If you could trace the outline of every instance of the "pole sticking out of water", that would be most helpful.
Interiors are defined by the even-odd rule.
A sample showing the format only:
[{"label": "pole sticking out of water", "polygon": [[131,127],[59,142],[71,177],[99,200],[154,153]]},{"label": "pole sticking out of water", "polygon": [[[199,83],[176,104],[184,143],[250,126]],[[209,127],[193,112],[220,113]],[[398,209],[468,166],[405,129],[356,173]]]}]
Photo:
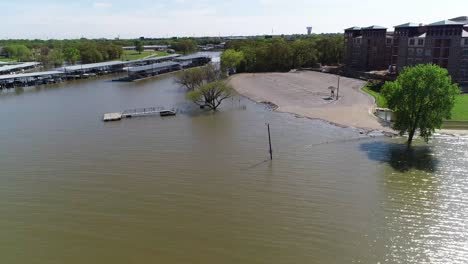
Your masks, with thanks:
[{"label": "pole sticking out of water", "polygon": [[274,160],[273,159],[272,153],[273,155],[271,140],[270,125],[271,124],[267,123],[268,134],[269,142],[269,148],[270,160]]},{"label": "pole sticking out of water", "polygon": [[339,94],[340,84],[340,76],[338,76],[338,82],[337,91],[336,100],[340,99],[339,98]]}]

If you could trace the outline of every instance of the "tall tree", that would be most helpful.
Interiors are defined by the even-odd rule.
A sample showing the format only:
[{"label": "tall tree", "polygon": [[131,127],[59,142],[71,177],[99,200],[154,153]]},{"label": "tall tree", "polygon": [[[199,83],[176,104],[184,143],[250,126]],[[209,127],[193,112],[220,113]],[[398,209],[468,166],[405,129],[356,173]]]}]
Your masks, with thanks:
[{"label": "tall tree", "polygon": [[64,58],[67,63],[72,64],[72,65],[77,63],[76,62],[80,59],[80,51],[77,49],[73,47],[69,47],[64,50]]},{"label": "tall tree", "polygon": [[221,66],[224,70],[236,72],[237,67],[239,66],[242,60],[244,60],[244,55],[242,51],[236,51],[231,49],[227,49],[221,56]]},{"label": "tall tree", "polygon": [[204,78],[205,74],[201,68],[192,68],[194,69],[190,69],[180,72],[175,80],[175,82],[187,88],[188,91],[193,91],[201,87],[204,83]]},{"label": "tall tree", "polygon": [[416,131],[419,130],[419,135],[427,142],[436,129],[441,127],[443,120],[451,118],[451,111],[454,105],[456,95],[460,94],[460,87],[452,82],[447,70],[435,65],[426,64],[405,68],[395,82],[387,82],[384,86],[382,92],[388,102],[389,107],[394,111],[396,119],[393,128],[400,132],[401,136],[408,132],[408,147],[411,146]]},{"label": "tall tree", "polygon": [[57,67],[62,65],[64,60],[63,54],[61,50],[62,49],[56,48],[50,52],[48,58],[49,56],[49,61],[50,65]]},{"label": "tall tree", "polygon": [[140,54],[144,51],[144,47],[142,42],[138,40],[136,41],[135,42],[135,47],[136,51]]}]

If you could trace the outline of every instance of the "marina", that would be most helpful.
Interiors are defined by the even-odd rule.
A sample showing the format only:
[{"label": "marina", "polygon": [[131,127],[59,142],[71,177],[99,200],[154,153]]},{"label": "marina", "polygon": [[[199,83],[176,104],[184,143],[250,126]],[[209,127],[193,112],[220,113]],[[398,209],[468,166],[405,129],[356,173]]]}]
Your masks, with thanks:
[{"label": "marina", "polygon": [[[130,61],[115,61],[87,64],[75,65],[62,67],[52,71],[37,72],[10,74],[0,75],[0,89],[7,89],[56,83],[67,80],[85,79],[96,76],[128,72],[127,76],[114,81],[132,81],[190,68],[204,65],[212,61],[208,55],[197,54],[186,56],[181,56],[178,54],[164,56],[148,58]],[[38,67],[41,63],[25,63],[17,65],[7,65],[0,68],[9,73],[19,69],[23,70]]]}]

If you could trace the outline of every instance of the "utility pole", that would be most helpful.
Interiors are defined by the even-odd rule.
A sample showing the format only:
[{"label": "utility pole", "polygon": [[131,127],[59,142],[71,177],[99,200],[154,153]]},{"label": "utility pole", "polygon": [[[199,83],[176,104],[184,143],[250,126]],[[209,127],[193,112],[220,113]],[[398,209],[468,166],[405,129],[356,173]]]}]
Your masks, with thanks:
[{"label": "utility pole", "polygon": [[338,82],[337,91],[336,100],[340,99],[339,98],[339,94],[340,84],[340,76],[338,76]]},{"label": "utility pole", "polygon": [[269,148],[270,160],[274,160],[273,159],[272,153],[273,155],[271,140],[270,125],[271,124],[267,123],[268,134],[269,142]]}]

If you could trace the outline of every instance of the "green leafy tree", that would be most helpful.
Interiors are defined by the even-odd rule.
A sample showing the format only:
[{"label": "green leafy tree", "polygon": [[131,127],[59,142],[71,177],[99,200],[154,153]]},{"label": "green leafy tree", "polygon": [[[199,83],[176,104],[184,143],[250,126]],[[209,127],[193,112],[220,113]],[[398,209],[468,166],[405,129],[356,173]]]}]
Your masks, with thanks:
[{"label": "green leafy tree", "polygon": [[64,58],[67,63],[72,64],[72,65],[77,63],[77,62],[80,58],[80,52],[77,48],[71,47],[64,49]]},{"label": "green leafy tree", "polygon": [[224,100],[232,96],[232,92],[233,90],[231,86],[221,79],[220,81],[211,82],[204,85],[200,88],[190,92],[187,94],[187,98],[192,101],[196,104],[202,106],[208,106],[211,110],[216,111],[217,109]]},{"label": "green leafy tree", "polygon": [[91,42],[84,42],[84,43],[80,45],[80,54],[81,62],[84,63],[95,63],[104,61],[103,55],[102,54],[99,50],[97,45],[95,43]]},{"label": "green leafy tree", "polygon": [[13,58],[19,61],[28,61],[32,60],[32,53],[30,49],[27,46],[23,45],[10,45],[6,47],[5,47],[3,53],[9,58]]},{"label": "green leafy tree", "polygon": [[144,51],[144,46],[142,42],[138,40],[139,41],[135,41],[135,47],[136,51],[140,54]]},{"label": "green leafy tree", "polygon": [[195,68],[187,70],[186,70],[178,74],[177,78],[176,78],[175,82],[187,88],[188,91],[193,91],[201,87],[204,83],[204,76],[205,74],[201,68]]},{"label": "green leafy tree", "polygon": [[195,41],[188,39],[183,39],[185,40],[180,40],[176,42],[171,45],[174,50],[178,52],[181,52],[185,54],[191,53],[195,52],[198,48],[197,44]]},{"label": "green leafy tree", "polygon": [[244,55],[242,51],[236,51],[232,49],[227,49],[221,56],[221,65],[224,70],[232,71],[236,71],[237,68],[240,64],[243,59],[244,61]]},{"label": "green leafy tree", "polygon": [[460,88],[452,82],[447,70],[435,65],[426,64],[413,67],[408,67],[403,70],[395,82],[386,82],[383,88],[382,93],[388,101],[388,106],[394,111],[396,119],[393,128],[403,134],[408,133],[408,147],[411,146],[416,131],[419,130],[419,135],[427,142],[436,129],[441,127],[443,120],[451,118],[451,111],[454,105],[456,95],[460,94]]},{"label": "green leafy tree", "polygon": [[292,43],[292,47],[293,65],[294,68],[311,67],[317,62],[317,50],[316,50],[314,42],[310,41],[302,40],[296,40],[296,41]]},{"label": "green leafy tree", "polygon": [[63,52],[59,48],[55,48],[57,49],[54,49],[50,52],[48,58],[49,56],[49,64],[56,67],[62,65],[64,60]]}]

